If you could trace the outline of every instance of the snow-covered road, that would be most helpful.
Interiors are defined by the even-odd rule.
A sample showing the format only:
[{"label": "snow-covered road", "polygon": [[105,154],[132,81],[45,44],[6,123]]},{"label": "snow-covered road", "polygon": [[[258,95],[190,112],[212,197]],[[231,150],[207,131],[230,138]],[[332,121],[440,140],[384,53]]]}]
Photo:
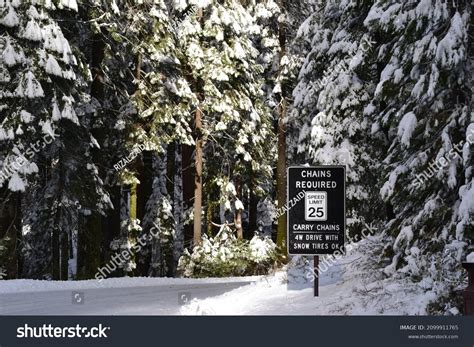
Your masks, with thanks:
[{"label": "snow-covered road", "polygon": [[[183,280],[183,284],[175,283],[159,284],[133,287],[129,285],[117,288],[89,288],[49,290],[13,293],[12,292],[2,293],[0,281],[0,315],[171,315],[180,313],[181,304],[179,300],[179,295],[191,296],[187,299],[202,299],[223,294],[236,288],[250,284],[252,279],[245,279],[241,281],[234,281],[209,283],[198,281]],[[82,304],[75,303],[73,291],[78,294],[77,300],[83,299]]]}]

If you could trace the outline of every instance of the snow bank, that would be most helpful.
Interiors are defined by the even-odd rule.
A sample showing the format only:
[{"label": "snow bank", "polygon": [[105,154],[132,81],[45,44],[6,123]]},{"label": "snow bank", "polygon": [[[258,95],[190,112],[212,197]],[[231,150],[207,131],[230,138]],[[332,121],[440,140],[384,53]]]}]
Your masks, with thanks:
[{"label": "snow bank", "polygon": [[470,263],[474,263],[474,252],[472,252],[467,256],[466,261],[466,262]]},{"label": "snow bank", "polygon": [[[379,275],[378,280],[371,277],[371,273],[361,266],[368,257],[364,250],[356,250],[351,254],[347,255],[333,265],[326,268],[320,268],[320,297],[313,297],[312,282],[298,281],[297,285],[288,282],[287,272],[279,272],[272,276],[265,277],[250,285],[235,289],[220,296],[199,300],[195,299],[181,308],[181,314],[188,315],[335,315],[421,315],[426,314],[426,306],[437,297],[434,293],[423,288],[423,283],[417,284],[404,279],[385,278]],[[291,278],[296,277],[291,273]]]}]

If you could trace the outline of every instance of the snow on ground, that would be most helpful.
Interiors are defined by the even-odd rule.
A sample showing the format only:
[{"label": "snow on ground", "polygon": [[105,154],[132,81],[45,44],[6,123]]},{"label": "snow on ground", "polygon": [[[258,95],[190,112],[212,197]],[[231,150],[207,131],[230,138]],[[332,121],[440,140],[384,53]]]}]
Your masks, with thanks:
[{"label": "snow on ground", "polygon": [[[287,271],[281,271],[269,276],[194,279],[174,278],[114,278],[101,281],[94,280],[84,281],[56,281],[14,280],[0,281],[0,314],[111,315],[265,315],[421,315],[426,314],[426,306],[437,297],[430,289],[430,280],[413,283],[402,277],[387,277],[375,263],[370,239],[365,239],[335,262],[327,262],[327,258],[320,258],[320,297],[314,298],[313,294],[311,265],[305,257],[294,257]],[[85,303],[79,306],[71,302],[71,291],[83,291]],[[184,305],[178,301],[182,293],[188,293],[190,302]]]},{"label": "snow on ground", "polygon": [[373,270],[364,270],[363,264],[367,255],[364,251],[356,249],[352,253],[342,258],[334,265],[327,267],[321,267],[320,286],[320,297],[314,297],[312,283],[307,281],[303,283],[289,277],[286,272],[280,272],[273,276],[266,277],[247,286],[238,288],[219,296],[200,300],[196,299],[181,308],[180,313],[186,315],[421,315],[426,314],[426,306],[430,301],[436,299],[434,293],[423,288],[423,283],[416,284],[403,279],[384,278],[375,280],[372,274]]},{"label": "snow on ground", "polygon": [[213,284],[239,282],[247,282],[259,280],[260,276],[248,276],[246,277],[216,278],[195,279],[183,278],[159,278],[139,277],[111,278],[103,280],[63,281],[29,280],[6,280],[0,281],[0,294],[28,292],[67,290],[105,289],[119,288],[148,287],[171,285]]},{"label": "snow on ground", "polygon": [[472,252],[467,256],[466,261],[469,263],[474,263],[474,252]]}]

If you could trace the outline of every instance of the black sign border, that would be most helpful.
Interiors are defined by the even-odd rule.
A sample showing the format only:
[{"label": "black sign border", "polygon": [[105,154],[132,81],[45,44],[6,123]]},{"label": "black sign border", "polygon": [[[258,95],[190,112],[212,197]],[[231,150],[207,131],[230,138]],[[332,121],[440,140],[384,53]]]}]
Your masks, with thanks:
[{"label": "black sign border", "polygon": [[[289,201],[289,175],[291,169],[336,169],[343,169],[344,179],[344,183],[343,187],[344,193],[344,217],[343,240],[343,249],[339,251],[345,254],[346,238],[347,219],[346,200],[346,165],[325,165],[311,166],[300,165],[296,166],[291,166],[287,167],[286,190],[286,203],[288,207]],[[289,246],[289,238],[290,234],[289,221],[289,214],[287,210],[286,212],[287,216],[286,220],[287,232],[286,246],[287,250],[287,254],[291,256],[316,256],[333,255],[339,249],[335,249],[333,253],[319,254],[300,254],[302,253],[294,254],[290,253]]]}]

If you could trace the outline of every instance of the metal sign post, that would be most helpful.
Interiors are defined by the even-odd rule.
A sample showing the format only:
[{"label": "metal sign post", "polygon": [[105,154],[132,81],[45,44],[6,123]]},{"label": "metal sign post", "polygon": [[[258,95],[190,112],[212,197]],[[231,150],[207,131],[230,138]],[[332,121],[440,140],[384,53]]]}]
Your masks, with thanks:
[{"label": "metal sign post", "polygon": [[319,255],[330,254],[337,252],[344,253],[345,229],[346,225],[345,204],[345,166],[325,166],[309,167],[301,166],[299,167],[289,167],[287,175],[287,200],[288,211],[287,226],[288,254],[314,256],[314,295],[319,296]]},{"label": "metal sign post", "polygon": [[314,295],[315,297],[319,296],[319,256],[314,256],[314,267],[313,265],[314,271]]}]

